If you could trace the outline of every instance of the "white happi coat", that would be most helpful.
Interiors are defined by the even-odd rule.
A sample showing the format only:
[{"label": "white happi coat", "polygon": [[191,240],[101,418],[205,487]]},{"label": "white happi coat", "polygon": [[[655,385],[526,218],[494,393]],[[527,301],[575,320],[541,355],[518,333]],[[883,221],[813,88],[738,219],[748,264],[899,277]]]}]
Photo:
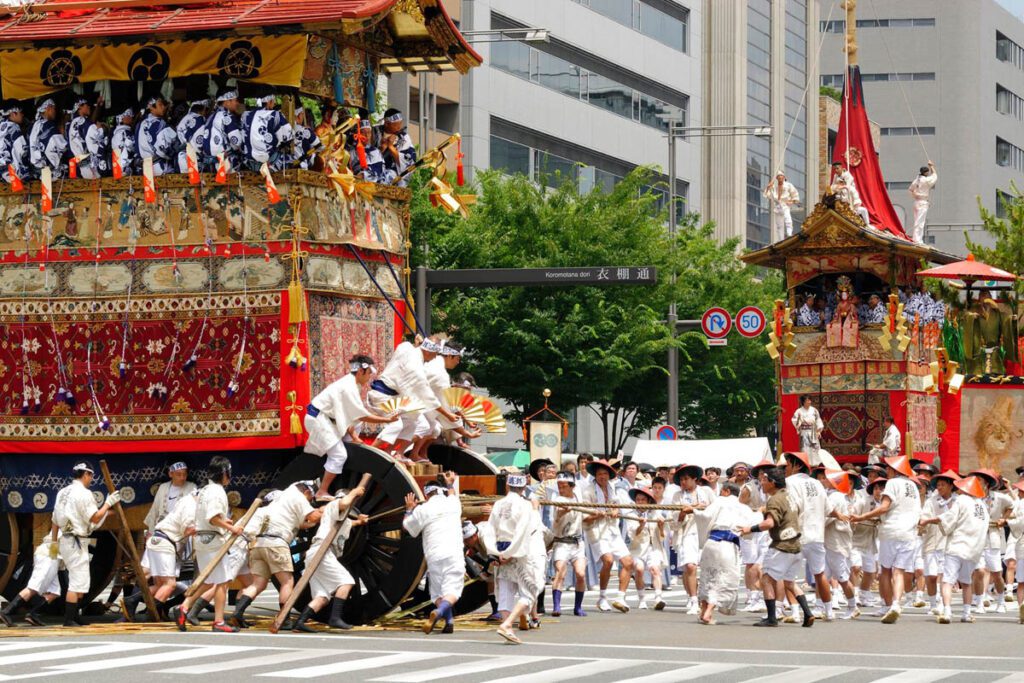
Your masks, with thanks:
[{"label": "white happi coat", "polygon": [[[703,505],[709,505],[717,498],[709,487],[699,485],[692,491],[686,491],[681,489],[675,494],[671,505],[688,505],[692,506]],[[691,514],[685,516],[682,521],[677,521],[674,532],[674,542],[677,549],[681,548],[684,538],[688,536],[700,537],[695,515]]]},{"label": "white happi coat", "polygon": [[812,406],[808,408],[800,407],[795,411],[791,419],[793,426],[798,430],[801,451],[808,453],[816,453],[819,446],[819,433],[824,429],[824,425],[817,409]]},{"label": "white happi coat", "polygon": [[792,509],[798,513],[801,529],[801,544],[810,543],[824,543],[825,523],[828,514],[832,512],[832,507],[823,487],[819,482],[805,473],[798,473],[786,478],[786,490]]},{"label": "white happi coat", "polygon": [[515,584],[519,602],[531,603],[544,587],[545,553],[538,554],[538,547],[543,550],[543,538],[539,516],[528,501],[518,494],[511,492],[494,504],[489,520],[494,530],[498,558],[510,561],[501,568],[498,578]]},{"label": "white happi coat", "polygon": [[[930,553],[940,552],[944,553],[947,540],[941,526],[937,524],[926,525],[922,534],[922,556],[927,557]],[[928,519],[937,518],[946,513],[955,500],[955,494],[947,499],[936,494],[927,497],[922,509],[922,519]]]},{"label": "white happi coat", "polygon": [[[620,510],[607,508],[599,511],[615,515],[587,522],[582,522],[588,544],[594,545],[603,539],[609,539],[622,538],[618,517]],[[619,491],[610,481],[608,485],[608,496],[594,481],[583,492],[582,500],[585,502],[602,504],[623,502],[619,495]]]},{"label": "white happi coat", "polygon": [[703,510],[696,510],[692,513],[704,544],[700,557],[700,570],[698,578],[698,599],[715,605],[724,614],[731,614],[735,612],[741,575],[738,544],[727,541],[708,540],[709,533],[718,530],[738,533],[741,528],[755,522],[760,516],[738,500],[737,496],[718,496]]},{"label": "white happi coat", "polygon": [[[424,370],[428,384],[439,405],[448,407],[443,393],[451,386],[451,380],[444,362],[444,357],[439,355],[428,362],[424,363]],[[443,429],[454,429],[460,426],[438,414],[436,410],[427,415],[428,419],[438,421]]]},{"label": "white happi coat", "polygon": [[195,483],[187,481],[180,487],[174,487],[168,480],[160,485],[154,497],[154,501],[144,521],[147,530],[151,533],[162,519],[173,511],[180,501],[192,495],[198,489]]},{"label": "white happi coat", "polygon": [[[314,509],[300,488],[292,484],[286,488],[268,505],[264,508],[266,523],[259,531],[256,538],[251,547],[288,547],[307,517]],[[246,531],[251,530],[247,524]]]},{"label": "white happi coat", "polygon": [[[846,558],[850,558],[853,550],[853,530],[849,521],[843,521],[834,517],[827,517],[824,531],[824,546],[826,550],[836,553]],[[852,499],[838,490],[830,490],[827,494],[830,509],[849,516]]]},{"label": "white happi coat", "polygon": [[424,404],[426,410],[434,410],[440,405],[427,380],[422,353],[419,348],[408,342],[402,342],[396,349],[378,379],[400,395],[414,397]]},{"label": "white happi coat", "polygon": [[423,552],[427,563],[455,558],[462,559],[464,555],[461,525],[462,509],[459,495],[436,494],[404,516],[403,527],[413,538],[422,535]]},{"label": "white happi coat", "polygon": [[307,414],[304,418],[304,425],[309,434],[304,452],[320,456],[324,455],[333,447],[342,441],[350,426],[362,418],[371,415],[370,411],[363,402],[359,386],[353,373],[349,373],[344,377],[332,383],[311,400],[311,404],[321,412],[314,418]]},{"label": "white happi coat", "polygon": [[989,519],[988,509],[984,499],[979,499],[963,494],[957,494],[946,512],[939,516],[939,526],[947,538],[945,554],[953,556],[976,563],[980,560],[987,542]]},{"label": "white happi coat", "polygon": [[351,520],[347,517],[348,509],[342,511],[336,499],[323,508],[323,513],[317,530],[306,554],[307,559],[314,557],[329,534],[330,530],[340,521],[339,530],[332,542],[330,550],[326,553],[310,579],[309,584],[313,597],[330,598],[342,585],[355,585],[355,580],[341,564],[339,559],[343,554],[345,544],[351,532],[352,526]]}]

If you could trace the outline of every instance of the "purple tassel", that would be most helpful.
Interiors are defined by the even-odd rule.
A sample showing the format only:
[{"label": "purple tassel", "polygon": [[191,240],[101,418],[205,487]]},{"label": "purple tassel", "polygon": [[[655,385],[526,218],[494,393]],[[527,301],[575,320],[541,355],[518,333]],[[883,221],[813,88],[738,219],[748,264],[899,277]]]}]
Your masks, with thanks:
[{"label": "purple tassel", "polygon": [[300,366],[300,371],[302,372],[306,372],[308,365],[308,363],[304,358]]},{"label": "purple tassel", "polygon": [[194,353],[183,365],[183,371],[188,372],[195,368],[197,363],[197,358]]},{"label": "purple tassel", "polygon": [[67,393],[63,387],[60,387],[57,391],[54,399],[58,402],[64,402],[66,398]]},{"label": "purple tassel", "polygon": [[34,412],[39,413],[41,412],[41,400],[37,397],[34,402]]},{"label": "purple tassel", "polygon": [[109,431],[111,427],[110,420],[104,415],[100,423],[100,427],[101,431]]},{"label": "purple tassel", "polygon": [[292,369],[298,368],[299,364],[297,358],[293,357],[289,362],[290,367],[294,368]]},{"label": "purple tassel", "polygon": [[72,392],[68,390],[64,399],[68,406],[72,408],[76,406],[76,399]]},{"label": "purple tassel", "polygon": [[121,379],[125,378],[127,371],[127,365],[123,360],[119,365],[119,375]]},{"label": "purple tassel", "polygon": [[27,398],[24,398],[22,406],[20,412],[21,415],[28,415],[29,411],[29,404]]},{"label": "purple tassel", "polygon": [[237,392],[239,388],[239,384],[233,380],[228,384],[227,395],[229,398],[233,397]]}]

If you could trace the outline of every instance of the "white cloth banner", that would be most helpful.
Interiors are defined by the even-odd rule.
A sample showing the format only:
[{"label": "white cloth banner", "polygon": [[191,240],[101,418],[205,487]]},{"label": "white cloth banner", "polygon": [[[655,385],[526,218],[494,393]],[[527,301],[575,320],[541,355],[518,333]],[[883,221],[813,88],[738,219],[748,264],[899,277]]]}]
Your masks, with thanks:
[{"label": "white cloth banner", "polygon": [[530,421],[530,437],[529,446],[531,462],[544,458],[550,460],[560,467],[562,448],[562,438],[563,424],[559,422]]}]

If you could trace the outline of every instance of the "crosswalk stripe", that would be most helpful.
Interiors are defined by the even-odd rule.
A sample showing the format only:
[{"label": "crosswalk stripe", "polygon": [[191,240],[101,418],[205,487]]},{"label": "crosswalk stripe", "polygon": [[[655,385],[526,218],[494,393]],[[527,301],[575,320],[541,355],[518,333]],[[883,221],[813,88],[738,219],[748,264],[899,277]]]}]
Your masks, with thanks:
[{"label": "crosswalk stripe", "polygon": [[323,655],[326,650],[318,649],[305,649],[293,651],[280,651],[276,653],[262,656],[238,658],[232,660],[158,670],[153,673],[193,675],[224,672],[267,665],[271,666],[297,660],[313,660]]},{"label": "crosswalk stripe", "polygon": [[852,667],[806,666],[747,680],[745,683],[813,683],[857,670]]},{"label": "crosswalk stripe", "polygon": [[958,674],[958,671],[937,669],[933,670],[927,669],[915,669],[900,672],[881,678],[877,679],[872,683],[928,683],[950,677]]},{"label": "crosswalk stripe", "polygon": [[504,656],[441,667],[440,668],[388,675],[370,680],[375,681],[385,681],[399,683],[417,683],[470,674],[480,673],[498,669],[509,669],[516,666],[532,664],[552,659],[548,657],[514,656]]},{"label": "crosswalk stripe", "polygon": [[[176,648],[172,650],[143,655],[77,662],[48,667],[42,671],[26,674],[0,675],[0,680],[16,680],[98,671],[135,666],[144,666],[153,663],[235,653],[251,650],[253,648],[234,646],[202,646],[200,647]],[[116,651],[121,651],[146,647],[154,647],[154,645],[137,645],[129,643],[119,643]]]},{"label": "crosswalk stripe", "polygon": [[[417,662],[452,655],[443,653],[405,652],[345,661],[337,661],[326,664],[290,670],[285,670],[256,674],[261,676],[288,678],[309,678],[398,665],[416,661]],[[335,654],[325,650],[323,654]],[[344,653],[351,654],[351,650]]]},{"label": "crosswalk stripe", "polygon": [[1015,672],[1017,673],[1011,673],[1004,677],[1000,678],[992,683],[1024,683],[1024,673]]},{"label": "crosswalk stripe", "polygon": [[534,672],[490,681],[489,683],[552,683],[581,678],[585,676],[598,675],[640,664],[646,663],[633,660],[609,659],[603,659],[552,669],[541,672]]},{"label": "crosswalk stripe", "polygon": [[705,677],[733,671],[737,669],[749,667],[747,664],[723,664],[711,663],[709,664],[701,664],[659,673],[627,679],[620,679],[615,683],[674,683],[680,681],[698,680]]},{"label": "crosswalk stripe", "polygon": [[155,646],[150,644],[113,643],[101,643],[101,644],[70,648],[55,649],[51,647],[37,652],[0,656],[0,666],[20,664],[34,662],[64,659],[74,659],[130,650],[148,649]]},{"label": "crosswalk stripe", "polygon": [[[27,638],[19,639],[19,642],[0,643],[0,655],[9,652],[23,650],[35,649],[48,647],[52,647],[52,643],[44,641],[34,641]],[[66,646],[87,644],[83,642],[74,642],[62,641],[62,645]],[[88,643],[92,645],[97,643]]]}]

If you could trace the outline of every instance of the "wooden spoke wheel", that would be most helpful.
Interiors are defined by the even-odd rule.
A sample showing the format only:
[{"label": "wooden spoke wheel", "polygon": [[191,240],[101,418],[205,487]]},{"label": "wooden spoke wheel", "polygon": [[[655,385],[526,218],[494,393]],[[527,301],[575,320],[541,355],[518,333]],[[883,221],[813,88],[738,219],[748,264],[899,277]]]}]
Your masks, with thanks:
[{"label": "wooden spoke wheel", "polygon": [[[0,589],[4,597],[10,600],[27,585],[34,566],[33,523],[34,514],[9,514],[0,521],[0,567],[5,567],[4,574],[0,576],[3,583]],[[90,540],[90,591],[86,594],[83,604],[88,604],[99,596],[110,584],[116,571],[119,558],[117,542],[113,534],[106,531],[97,531]],[[51,604],[51,613],[63,608],[63,601],[62,597]],[[66,590],[66,572],[60,574],[62,592]]]},{"label": "wooden spoke wheel", "polygon": [[[371,516],[388,513],[364,526],[354,527],[345,547],[341,561],[357,582],[345,604],[343,619],[352,624],[367,623],[389,612],[403,602],[417,586],[425,569],[421,539],[409,537],[402,529],[405,496],[410,493],[422,498],[419,487],[407,471],[382,451],[360,444],[346,444],[348,456],[343,473],[332,482],[331,490],[347,489],[356,485],[364,473],[370,473],[372,478],[365,497],[357,504],[358,512]],[[303,453],[282,470],[275,485],[280,489],[293,482],[322,476],[324,459]],[[308,588],[295,604],[300,609],[311,600]],[[307,545],[316,528],[305,531],[299,545]],[[305,563],[301,562],[296,567],[296,576],[300,575]],[[323,610],[318,617],[326,616]]]},{"label": "wooden spoke wheel", "polygon": [[[22,541],[23,533],[19,526],[19,517],[26,518],[28,534],[27,553],[30,575],[32,554],[31,541],[31,516],[8,513],[0,517],[0,591],[9,601],[20,588],[8,592],[8,586],[11,582],[19,565],[25,565],[25,545]],[[29,574],[25,574],[22,583],[27,583]],[[18,572],[19,579],[23,572]]]},{"label": "wooden spoke wheel", "polygon": [[440,466],[445,471],[451,470],[460,475],[470,476],[479,475],[496,475],[500,472],[491,462],[484,457],[472,451],[456,446],[438,443],[430,444],[427,455],[431,462]]}]

